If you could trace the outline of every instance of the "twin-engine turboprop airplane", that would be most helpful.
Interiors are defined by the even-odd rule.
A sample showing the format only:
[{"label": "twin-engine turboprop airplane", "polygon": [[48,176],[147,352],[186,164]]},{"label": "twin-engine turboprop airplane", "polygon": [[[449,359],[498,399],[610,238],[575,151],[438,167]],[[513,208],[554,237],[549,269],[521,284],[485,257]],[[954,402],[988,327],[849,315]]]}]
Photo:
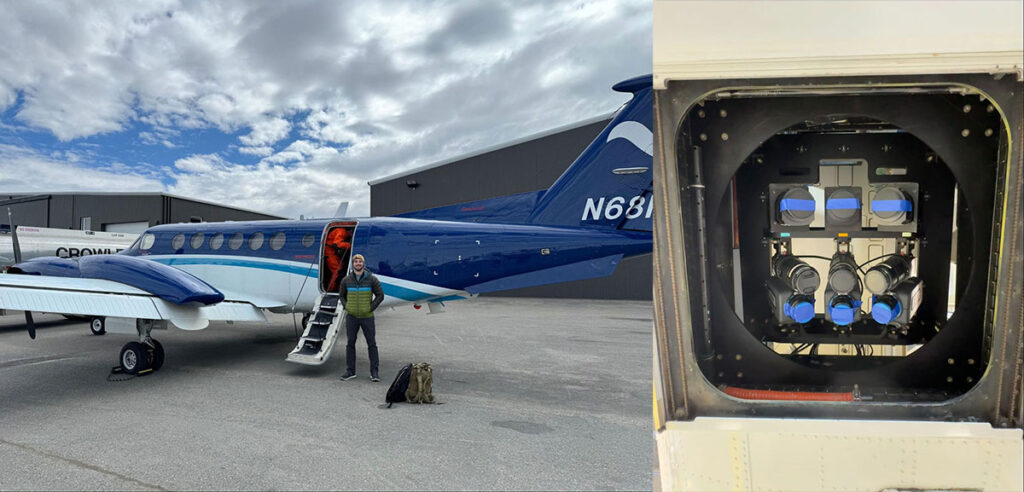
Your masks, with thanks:
[{"label": "twin-engine turboprop airplane", "polygon": [[35,336],[30,311],[88,316],[105,321],[105,331],[139,336],[121,349],[120,365],[128,373],[159,369],[163,362],[163,347],[150,335],[153,329],[166,329],[168,322],[184,330],[202,330],[211,321],[266,321],[264,310],[281,313],[311,313],[302,338],[287,360],[308,364],[322,364],[330,354],[340,323],[337,294],[329,290],[332,263],[347,270],[351,254],[364,254],[367,267],[380,278],[385,295],[384,305],[428,304],[433,312],[445,301],[472,297],[482,293],[610,275],[623,258],[652,252],[651,219],[652,103],[651,76],[622,81],[613,89],[634,94],[602,132],[548,190],[419,212],[418,218],[390,217],[315,220],[169,224],[150,228],[128,249],[115,255],[92,255],[79,258],[38,258],[18,263],[0,278],[0,308],[25,311],[29,334]]}]

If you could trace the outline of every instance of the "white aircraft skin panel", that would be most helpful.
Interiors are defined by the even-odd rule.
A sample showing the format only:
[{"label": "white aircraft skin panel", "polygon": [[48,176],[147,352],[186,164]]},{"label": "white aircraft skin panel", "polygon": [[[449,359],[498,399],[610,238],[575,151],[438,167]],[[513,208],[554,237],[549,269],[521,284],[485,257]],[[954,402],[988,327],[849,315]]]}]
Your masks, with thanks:
[{"label": "white aircraft skin panel", "polygon": [[104,316],[149,319],[163,319],[154,303],[154,298],[147,296],[71,291],[48,291],[31,288],[3,287],[0,291],[0,303],[5,309],[93,316]]},{"label": "white aircraft skin panel", "polygon": [[267,321],[261,310],[247,303],[223,302],[213,306],[195,307],[181,306],[155,298],[154,303],[160,312],[160,318],[168,320],[180,329],[191,331],[205,329],[211,320],[223,320],[263,322]]},{"label": "white aircraft skin panel", "polygon": [[[168,265],[196,276],[220,291],[229,299],[250,302],[259,307],[270,309],[290,308],[294,303],[296,311],[304,312],[312,310],[315,297],[320,293],[316,291],[316,266],[301,262],[240,256],[214,255],[162,255],[141,257]],[[300,295],[304,282],[308,287]],[[310,292],[308,286],[314,288]]]},{"label": "white aircraft skin panel", "polygon": [[199,310],[206,319],[213,321],[248,321],[266,323],[267,319],[264,314],[262,309],[256,308],[251,304],[243,302],[229,302],[225,301],[216,305],[200,307]]}]

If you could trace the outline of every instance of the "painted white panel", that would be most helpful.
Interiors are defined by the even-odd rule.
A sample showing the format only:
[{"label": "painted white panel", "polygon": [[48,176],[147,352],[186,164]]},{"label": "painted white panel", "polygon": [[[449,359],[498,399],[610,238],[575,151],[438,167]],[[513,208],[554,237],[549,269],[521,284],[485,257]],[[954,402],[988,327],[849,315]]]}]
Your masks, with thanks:
[{"label": "painted white panel", "polygon": [[163,319],[153,302],[153,298],[130,295],[66,291],[49,291],[29,288],[5,287],[0,290],[0,308],[15,310],[94,316],[107,316],[150,319]]},{"label": "painted white panel", "polygon": [[109,223],[104,225],[104,231],[109,232],[127,233],[136,234],[140,234],[149,228],[149,224],[148,221],[141,221],[139,222]]},{"label": "painted white panel", "polygon": [[772,490],[805,491],[831,490],[872,491],[904,489],[954,490],[1021,490],[1024,484],[1024,448],[1021,429],[993,429],[988,423],[747,418],[719,418],[699,417],[691,422],[668,421],[665,429],[656,435],[662,490],[712,491],[729,490]]},{"label": "painted white panel", "polygon": [[1024,10],[1021,2],[999,1],[956,1],[932,2],[883,0],[879,1],[679,1],[655,0],[654,5],[654,86],[661,88],[666,80],[878,74],[1020,72],[1024,42],[1022,38]]}]

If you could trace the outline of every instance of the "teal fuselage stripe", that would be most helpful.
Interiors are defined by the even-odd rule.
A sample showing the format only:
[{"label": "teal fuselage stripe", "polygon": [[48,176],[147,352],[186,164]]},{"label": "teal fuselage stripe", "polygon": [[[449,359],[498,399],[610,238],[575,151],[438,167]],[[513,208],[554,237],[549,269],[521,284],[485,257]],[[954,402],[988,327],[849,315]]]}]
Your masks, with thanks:
[{"label": "teal fuselage stripe", "polygon": [[[206,258],[182,257],[180,258],[154,258],[150,260],[172,266],[177,265],[211,265],[243,267],[285,272],[314,278],[318,278],[318,269],[264,261],[258,261],[228,258]],[[425,292],[382,282],[382,288],[386,296],[393,297],[407,301],[415,301],[428,299],[433,296]]]},{"label": "teal fuselage stripe", "polygon": [[424,299],[430,296],[426,293],[412,289],[384,283],[382,281],[382,286],[385,296],[395,297],[407,301],[414,301]]},{"label": "teal fuselage stripe", "polygon": [[272,262],[247,260],[232,258],[206,258],[183,257],[179,258],[156,258],[151,260],[168,265],[214,265],[244,267],[278,271],[289,273],[316,278],[318,277],[318,270],[314,268]]}]

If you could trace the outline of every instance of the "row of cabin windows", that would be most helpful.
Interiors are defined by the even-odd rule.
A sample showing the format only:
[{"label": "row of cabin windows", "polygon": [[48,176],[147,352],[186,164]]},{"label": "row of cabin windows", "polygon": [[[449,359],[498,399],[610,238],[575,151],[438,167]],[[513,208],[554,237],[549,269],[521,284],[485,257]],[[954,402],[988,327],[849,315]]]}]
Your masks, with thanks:
[{"label": "row of cabin windows", "polygon": [[[287,240],[284,232],[279,231],[273,234],[267,242],[270,248],[275,251],[283,248]],[[248,239],[248,248],[255,251],[261,248],[266,240],[263,232],[253,232]],[[231,235],[227,240],[227,247],[232,250],[238,250],[246,242],[243,234],[239,232]],[[215,233],[210,238],[208,244],[211,250],[218,250],[222,248],[225,242],[225,235],[221,233]],[[206,238],[205,234],[201,232],[193,233],[188,243],[193,250],[201,248]],[[178,251],[184,247],[186,240],[185,233],[179,233],[171,238],[171,248]],[[148,233],[143,236],[140,249],[146,250],[151,249],[156,240],[154,234]],[[302,247],[311,247],[315,242],[315,235],[311,233],[306,233],[301,240]]]}]

